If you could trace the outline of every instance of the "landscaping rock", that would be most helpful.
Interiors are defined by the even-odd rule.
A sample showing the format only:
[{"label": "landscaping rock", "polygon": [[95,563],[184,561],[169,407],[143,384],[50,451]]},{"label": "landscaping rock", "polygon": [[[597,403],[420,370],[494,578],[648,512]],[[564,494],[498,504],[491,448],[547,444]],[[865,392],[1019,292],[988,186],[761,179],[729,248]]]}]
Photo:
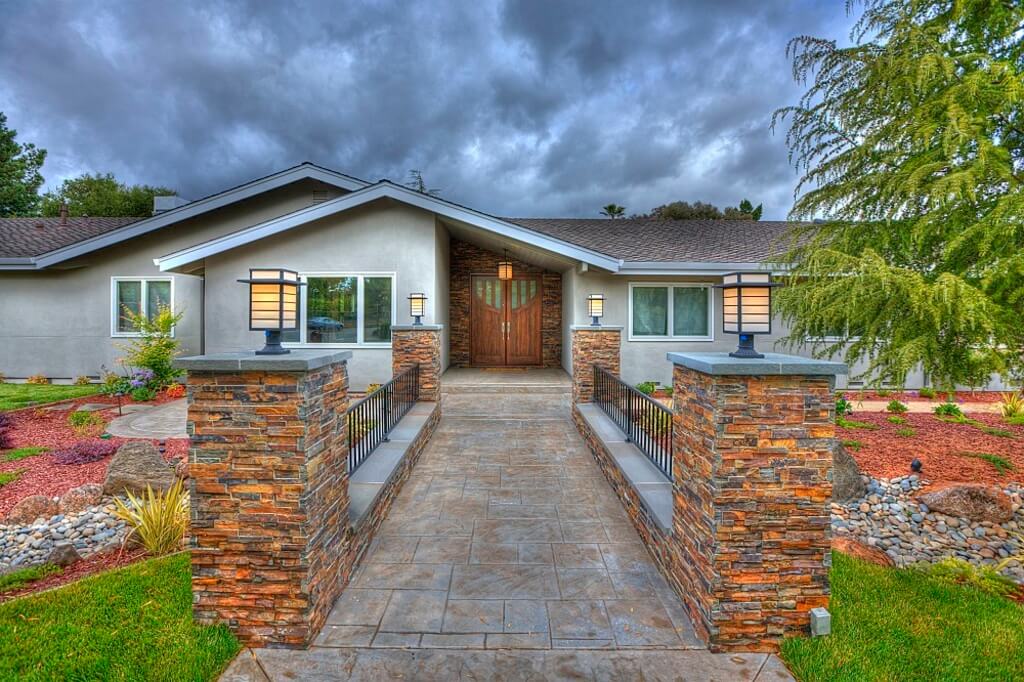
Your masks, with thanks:
[{"label": "landscaping rock", "polygon": [[78,561],[82,558],[72,543],[68,542],[59,542],[54,544],[46,560],[47,563],[62,567],[70,566]]},{"label": "landscaping rock", "polygon": [[187,459],[175,459],[173,462],[173,469],[176,477],[183,480],[187,480],[190,476],[189,471],[189,464]]},{"label": "landscaping rock", "polygon": [[889,567],[894,566],[896,562],[884,552],[874,547],[854,539],[847,537],[839,537],[832,540],[832,549],[857,558],[877,565]]},{"label": "landscaping rock", "polygon": [[43,495],[32,495],[21,500],[12,508],[7,517],[6,524],[28,524],[40,517],[48,518],[58,513],[59,505],[54,499]]},{"label": "landscaping rock", "polygon": [[[70,544],[80,557],[86,558],[111,546],[119,549],[128,531],[127,524],[116,517],[113,499],[106,498],[98,504],[76,512],[69,512],[12,524],[0,524],[0,573],[15,567],[24,567],[42,564],[52,560],[56,561],[58,556],[51,556],[61,544]],[[67,556],[70,561],[70,552],[62,550]]]},{"label": "landscaping rock", "polygon": [[930,510],[951,516],[977,521],[986,521],[996,523],[1003,523],[1012,519],[1014,514],[1010,498],[997,488],[982,484],[958,484],[921,495],[920,499]]},{"label": "landscaping rock", "polygon": [[103,486],[99,484],[90,483],[71,489],[61,497],[59,504],[60,512],[63,514],[80,511],[97,504],[101,501],[103,494]]},{"label": "landscaping rock", "polygon": [[174,472],[167,465],[154,445],[147,441],[129,441],[120,447],[111,460],[103,487],[104,493],[118,495],[123,494],[126,490],[135,494],[145,493],[148,484],[155,491],[168,489],[176,480]]},{"label": "landscaping rock", "polygon": [[836,446],[833,458],[833,502],[847,502],[864,496],[866,489],[856,462],[841,444]]}]

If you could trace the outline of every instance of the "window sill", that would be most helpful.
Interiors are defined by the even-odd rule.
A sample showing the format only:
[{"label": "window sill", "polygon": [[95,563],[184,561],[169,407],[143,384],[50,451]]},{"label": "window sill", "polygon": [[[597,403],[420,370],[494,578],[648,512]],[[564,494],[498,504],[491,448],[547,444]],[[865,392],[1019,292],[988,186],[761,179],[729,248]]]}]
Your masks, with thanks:
[{"label": "window sill", "polygon": [[660,342],[664,343],[679,342],[689,342],[701,343],[712,342],[716,339],[712,337],[665,337],[629,336],[627,341],[634,342]]},{"label": "window sill", "polygon": [[281,345],[286,348],[301,349],[391,349],[393,343],[306,343],[284,342]]}]

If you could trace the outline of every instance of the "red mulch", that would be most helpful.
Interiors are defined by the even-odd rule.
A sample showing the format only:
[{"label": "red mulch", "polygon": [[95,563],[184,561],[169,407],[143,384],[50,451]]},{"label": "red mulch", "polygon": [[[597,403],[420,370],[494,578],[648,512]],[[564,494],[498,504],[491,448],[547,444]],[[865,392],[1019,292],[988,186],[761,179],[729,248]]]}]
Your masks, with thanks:
[{"label": "red mulch", "polygon": [[49,576],[33,582],[16,589],[0,593],[0,603],[18,597],[52,588],[72,582],[93,574],[128,565],[146,557],[145,549],[125,549],[91,556],[76,563],[64,569],[62,573]]},{"label": "red mulch", "polygon": [[[50,452],[12,462],[5,461],[0,451],[0,472],[25,470],[17,480],[0,487],[0,520],[4,517],[17,502],[31,495],[59,496],[73,488],[88,483],[103,483],[110,458],[84,465],[59,465],[52,460],[52,451],[69,446],[81,439],[91,437],[78,435],[67,422],[68,414],[73,410],[48,411],[35,406],[7,413],[13,424],[11,432],[14,447],[42,446],[50,448]],[[85,403],[109,403],[113,407],[95,412],[108,422],[117,416],[116,398],[94,395],[72,401],[76,406]],[[188,439],[170,439],[165,442],[165,457],[187,456]],[[171,401],[162,393],[154,403],[159,404]],[[119,444],[128,439],[110,438],[111,442]]]},{"label": "red mulch", "polygon": [[[936,397],[931,399],[921,397],[917,391],[892,391],[885,395],[880,395],[875,391],[868,390],[846,389],[838,392],[845,394],[851,402],[874,400],[885,401],[896,399],[902,402],[930,402],[935,403],[944,402],[947,398],[947,392],[936,391]],[[957,391],[954,396],[953,402],[963,403],[964,402],[993,403],[1001,400],[1003,392],[995,391]]]},{"label": "red mulch", "polygon": [[[843,440],[856,440],[862,443],[861,449],[847,448],[863,471],[879,479],[910,474],[910,462],[917,457],[922,463],[921,476],[935,482],[980,482],[994,484],[1024,481],[1024,427],[1007,425],[997,414],[971,413],[967,416],[989,426],[1012,432],[1016,437],[1007,438],[990,435],[971,425],[942,422],[930,414],[903,414],[907,424],[898,425],[887,422],[888,413],[854,412],[848,419],[878,426],[878,430],[837,428],[837,437]],[[963,452],[996,454],[1010,461],[1016,467],[1003,475],[988,461],[957,455]],[[911,437],[897,436],[896,430],[908,427],[913,428],[917,434]]]}]

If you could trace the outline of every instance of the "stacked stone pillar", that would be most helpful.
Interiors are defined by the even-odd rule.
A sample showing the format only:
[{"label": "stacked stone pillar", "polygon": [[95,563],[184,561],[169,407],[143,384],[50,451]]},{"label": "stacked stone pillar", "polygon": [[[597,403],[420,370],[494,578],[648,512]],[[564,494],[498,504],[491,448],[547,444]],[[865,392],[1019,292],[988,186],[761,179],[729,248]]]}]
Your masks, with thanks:
[{"label": "stacked stone pillar", "polygon": [[201,623],[226,622],[244,644],[251,646],[307,646],[320,629],[352,568],[347,551],[348,504],[346,411],[348,399],[347,351],[294,350],[285,356],[257,356],[251,353],[218,354],[179,359],[175,366],[188,371],[188,426],[190,437],[192,580],[194,617]]},{"label": "stacked stone pillar", "polygon": [[572,365],[573,399],[575,403],[585,403],[593,401],[594,379],[593,365],[599,365],[618,377],[620,372],[621,338],[622,326],[572,326]]},{"label": "stacked stone pillar", "polygon": [[440,400],[440,378],[442,369],[441,352],[443,325],[392,325],[392,358],[393,376],[397,376],[402,371],[415,364],[420,364],[419,382],[420,401],[436,402]]},{"label": "stacked stone pillar", "polygon": [[776,354],[749,360],[709,353],[668,353],[674,365],[673,473],[674,491],[671,580],[685,603],[697,631],[715,651],[771,651],[787,636],[809,634],[809,610],[829,605],[831,468],[834,446],[834,375],[847,372],[845,365]]}]

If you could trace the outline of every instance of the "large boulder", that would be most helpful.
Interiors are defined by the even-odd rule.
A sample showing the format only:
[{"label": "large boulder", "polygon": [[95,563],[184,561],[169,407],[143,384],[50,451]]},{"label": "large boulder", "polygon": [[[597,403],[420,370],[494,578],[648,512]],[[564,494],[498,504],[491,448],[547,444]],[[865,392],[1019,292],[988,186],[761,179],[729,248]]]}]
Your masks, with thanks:
[{"label": "large boulder", "polygon": [[880,549],[849,537],[838,537],[833,539],[831,544],[832,549],[865,561],[878,565],[888,567],[894,566],[894,562],[890,556]]},{"label": "large boulder", "polygon": [[95,483],[89,483],[72,489],[65,493],[61,498],[59,502],[59,507],[60,513],[71,513],[81,511],[89,507],[94,506],[99,504],[103,495],[103,486]]},{"label": "large boulder", "polygon": [[122,495],[126,490],[134,494],[144,494],[148,485],[155,491],[165,490],[175,483],[176,478],[173,471],[164,460],[155,446],[147,441],[129,441],[121,446],[110,462],[103,488],[105,494]]},{"label": "large boulder", "polygon": [[59,508],[57,501],[50,497],[43,495],[31,495],[16,503],[7,516],[6,523],[12,524],[26,525],[41,517],[48,518],[58,514]]},{"label": "large boulder", "polygon": [[46,563],[62,567],[67,567],[82,559],[72,543],[68,542],[59,542],[54,545],[49,554]]},{"label": "large boulder", "polygon": [[862,478],[857,464],[854,459],[841,444],[837,444],[833,457],[833,501],[839,503],[849,502],[863,497],[866,493],[866,485]]},{"label": "large boulder", "polygon": [[1003,523],[1012,519],[1013,515],[1012,503],[1009,497],[996,487],[983,484],[960,483],[920,495],[918,499],[932,511],[959,518],[964,518],[974,521],[986,521],[994,523]]}]

